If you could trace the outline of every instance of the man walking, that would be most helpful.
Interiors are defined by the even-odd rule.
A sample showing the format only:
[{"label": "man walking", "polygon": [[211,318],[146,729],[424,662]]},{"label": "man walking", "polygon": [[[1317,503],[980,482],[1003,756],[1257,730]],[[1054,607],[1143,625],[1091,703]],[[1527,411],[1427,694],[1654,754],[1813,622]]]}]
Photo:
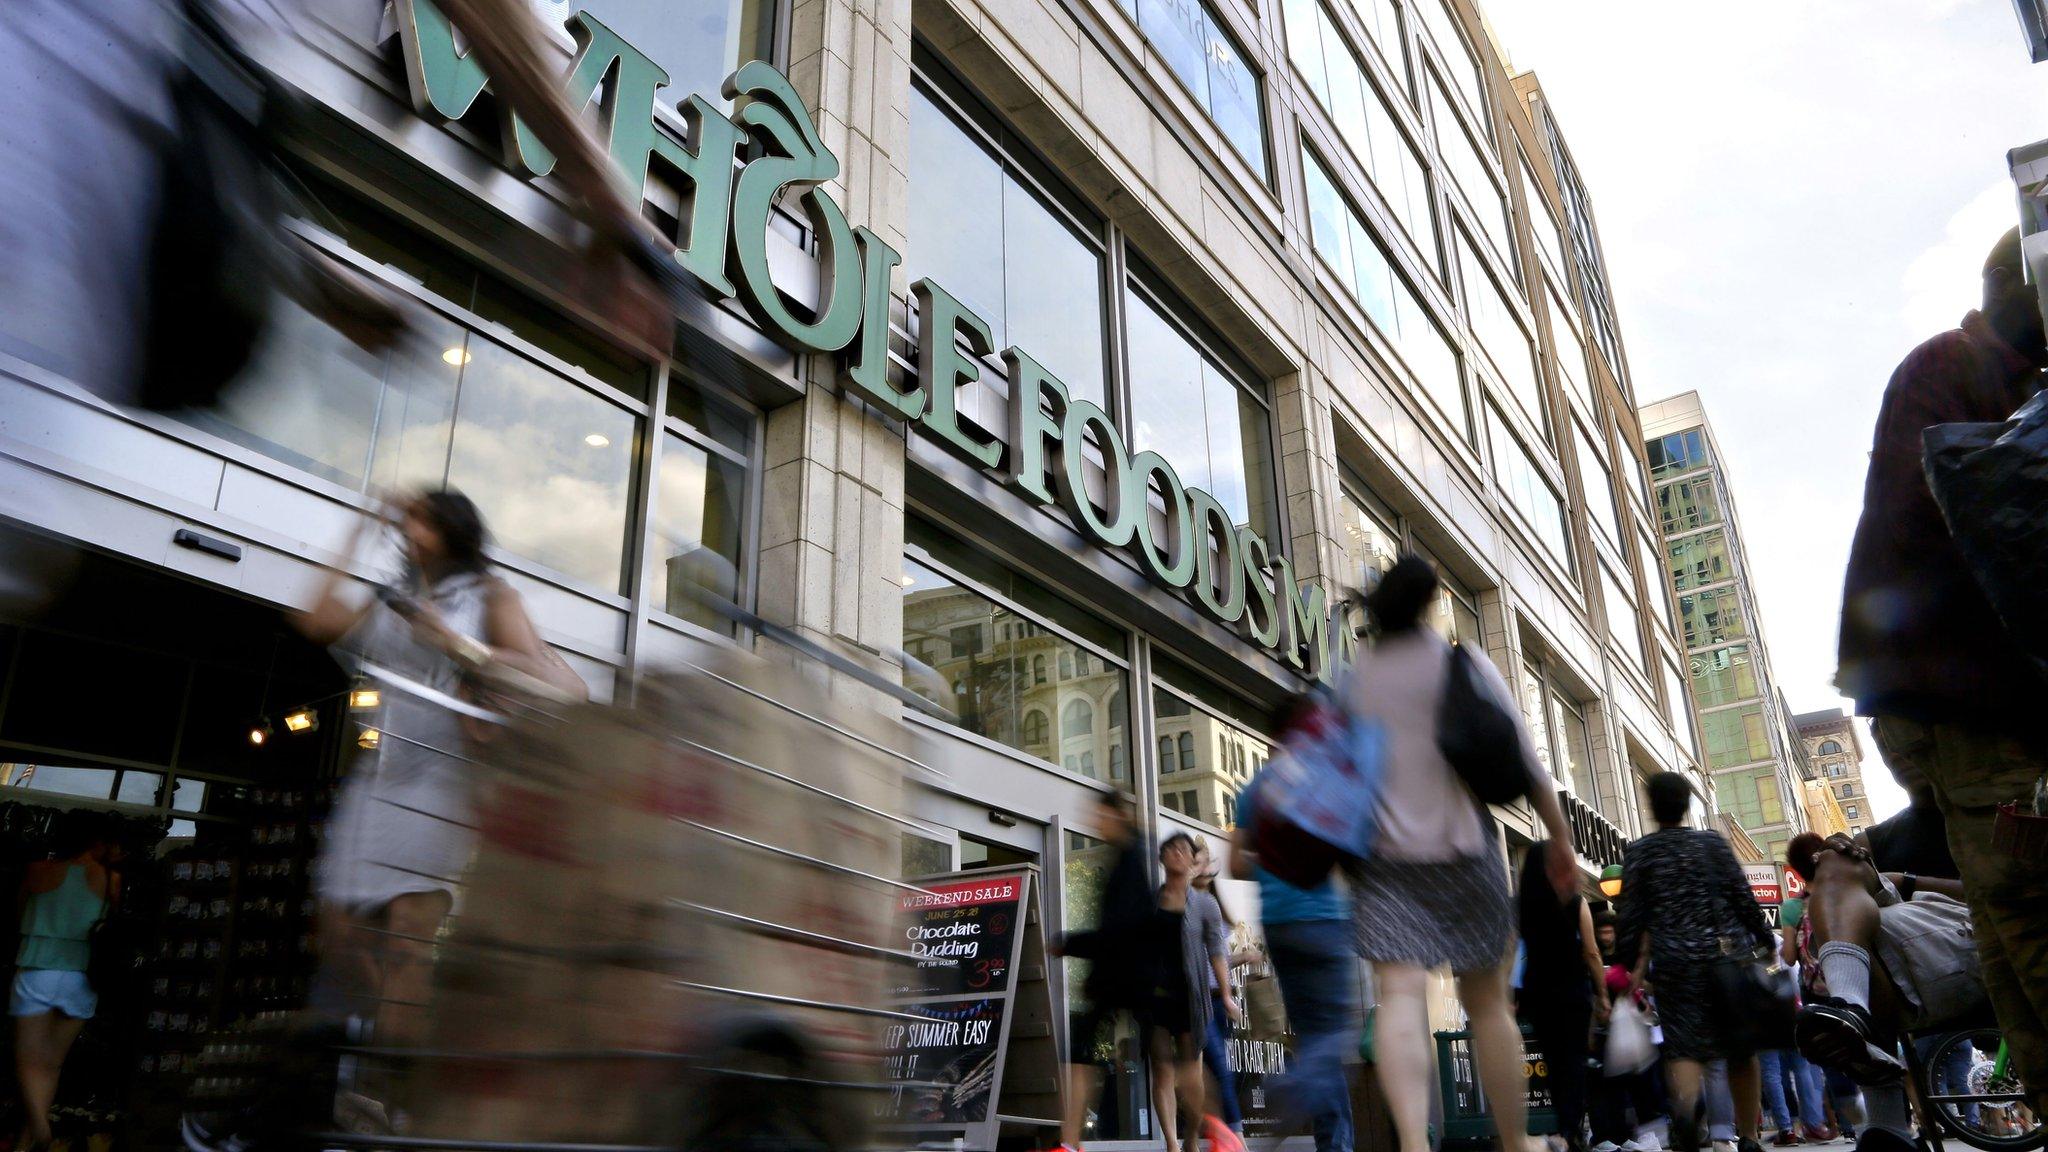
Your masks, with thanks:
[{"label": "man walking", "polygon": [[2031,659],[2011,641],[1955,546],[1924,479],[1922,432],[1936,423],[2003,421],[2039,389],[2048,351],[2037,296],[2026,280],[2017,229],[2002,237],[1983,269],[1983,308],[1909,353],[1886,387],[1874,437],[1863,506],[1846,576],[1837,684],[1873,722],[1874,737],[1886,761],[1925,778],[1947,823],[1947,835],[1970,904],[1984,981],[2014,1058],[2038,1108],[2048,1108],[2048,876],[1991,846],[1995,805],[2029,792],[2044,769],[2048,730],[2041,723],[2039,702],[2048,685]]}]

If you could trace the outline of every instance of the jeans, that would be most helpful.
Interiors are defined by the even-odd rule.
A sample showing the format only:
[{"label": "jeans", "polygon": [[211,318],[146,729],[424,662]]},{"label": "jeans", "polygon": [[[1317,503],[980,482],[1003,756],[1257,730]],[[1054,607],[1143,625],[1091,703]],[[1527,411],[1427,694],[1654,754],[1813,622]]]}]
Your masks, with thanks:
[{"label": "jeans", "polygon": [[1354,1045],[1358,967],[1355,942],[1350,922],[1333,920],[1270,924],[1265,925],[1267,946],[1284,1004],[1298,1046],[1288,1074],[1273,1085],[1274,1104],[1281,1113],[1311,1120],[1317,1152],[1352,1152],[1353,1134],[1349,1087],[1344,1064],[1347,1049]]},{"label": "jeans", "polygon": [[[1970,1093],[1969,1080],[1975,1053],[1973,1045],[1966,1043],[1955,1046],[1942,1064],[1931,1069],[1936,1095],[1961,1095]],[[1924,1061],[1931,1057],[1941,1037],[1929,1036],[1914,1040],[1919,1057]],[[1962,1106],[1962,1119],[1973,1128],[1979,1126],[1981,1117],[1979,1105],[1973,1103]],[[1953,1104],[1947,1107],[1953,1116],[1958,1111]]]},{"label": "jeans", "polygon": [[[1762,1082],[1763,1102],[1766,1116],[1774,1121],[1779,1131],[1791,1131],[1794,1119],[1792,1105],[1796,1103],[1798,1121],[1812,1129],[1825,1127],[1821,1075],[1795,1049],[1762,1051],[1758,1053]],[[1786,1093],[1789,1085],[1795,1095],[1789,1102]]]},{"label": "jeans", "polygon": [[1234,1129],[1240,1128],[1243,1120],[1234,1073],[1229,1063],[1226,1039],[1228,1020],[1220,993],[1211,990],[1211,1014],[1204,1044],[1204,1059],[1219,1086],[1220,1096],[1216,1110],[1223,1120]]},{"label": "jeans", "polygon": [[1725,1059],[1716,1059],[1706,1064],[1703,1090],[1710,1140],[1733,1142],[1737,1137],[1736,1114]]}]

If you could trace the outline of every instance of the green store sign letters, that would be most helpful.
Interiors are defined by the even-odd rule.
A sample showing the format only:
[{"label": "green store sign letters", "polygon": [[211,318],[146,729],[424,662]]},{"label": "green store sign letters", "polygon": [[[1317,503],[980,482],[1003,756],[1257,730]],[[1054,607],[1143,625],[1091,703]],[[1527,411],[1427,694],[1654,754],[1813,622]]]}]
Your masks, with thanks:
[{"label": "green store sign letters", "polygon": [[[678,260],[715,296],[736,298],[764,329],[795,350],[839,356],[843,384],[892,415],[916,423],[1035,503],[1061,505],[1081,530],[1105,547],[1130,550],[1151,576],[1306,674],[1331,678],[1336,660],[1347,660],[1355,644],[1318,585],[1296,583],[1291,563],[1248,527],[1239,528],[1211,494],[1186,484],[1156,451],[1130,452],[1106,410],[1068,389],[1025,351],[1014,346],[999,351],[1011,386],[1007,442],[986,437],[958,417],[958,391],[979,379],[983,358],[995,353],[990,325],[929,278],[912,285],[922,329],[916,379],[894,384],[888,374],[891,275],[902,256],[867,227],[853,227],[822,185],[838,177],[841,165],[820,140],[808,111],[786,77],[765,62],[747,62],[724,82],[723,93],[736,109],[730,116],[694,93],[678,105],[687,130],[681,142],[656,125],[654,105],[670,78],[660,66],[586,11],[566,24],[578,47],[564,83],[573,107],[597,106],[609,152],[637,199],[654,164],[682,191]],[[465,116],[489,83],[478,62],[459,50],[451,24],[429,0],[398,0],[398,21],[410,94],[421,115],[450,121]],[[819,243],[820,289],[816,307],[792,306],[771,281],[768,251],[770,216],[779,199],[794,192]],[[529,177],[545,176],[555,158],[513,117],[502,132],[508,166]],[[1091,438],[1100,450],[1103,496],[1099,504],[1086,482],[1091,461],[1082,447]],[[744,165],[736,163],[743,143],[757,146]],[[1163,499],[1163,517],[1150,506],[1154,491]]]}]

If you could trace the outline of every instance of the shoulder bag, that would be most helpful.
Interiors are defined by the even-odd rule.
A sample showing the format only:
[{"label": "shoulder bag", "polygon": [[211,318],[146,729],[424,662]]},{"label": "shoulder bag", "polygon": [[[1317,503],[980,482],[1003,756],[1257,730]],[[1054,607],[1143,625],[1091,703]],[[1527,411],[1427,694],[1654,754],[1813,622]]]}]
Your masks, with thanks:
[{"label": "shoulder bag", "polygon": [[1437,717],[1437,743],[1442,754],[1479,801],[1489,805],[1509,803],[1528,794],[1531,788],[1517,716],[1500,700],[1467,647],[1455,644],[1451,649]]}]

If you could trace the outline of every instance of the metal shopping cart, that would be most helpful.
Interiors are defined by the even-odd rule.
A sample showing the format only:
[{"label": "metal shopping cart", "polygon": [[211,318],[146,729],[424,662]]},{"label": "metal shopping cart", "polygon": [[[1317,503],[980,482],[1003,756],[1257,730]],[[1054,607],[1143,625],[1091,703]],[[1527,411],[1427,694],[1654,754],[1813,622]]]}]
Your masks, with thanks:
[{"label": "metal shopping cart", "polygon": [[[906,960],[894,922],[905,886],[895,877],[903,832],[932,832],[899,814],[906,774],[921,771],[900,724],[871,705],[877,692],[929,710],[935,706],[863,665],[725,604],[719,609],[772,642],[775,660],[723,649],[687,666],[639,677],[612,703],[575,703],[513,675],[493,682],[488,709],[369,667],[381,691],[427,701],[489,728],[458,751],[480,783],[473,814],[476,849],[445,927],[431,940],[407,941],[430,951],[432,973],[415,1042],[397,1046],[359,1026],[378,1006],[352,1005],[353,1026],[295,1030],[301,1054],[311,1034],[326,1060],[287,1062],[250,1037],[215,1048],[288,1070],[302,1116],[290,1139],[297,1147],[536,1152],[622,1152],[627,1149],[833,1150],[863,1146],[875,1091],[903,1087],[885,1082],[880,1029],[908,1017],[886,1006],[892,965]],[[401,1103],[367,1123],[337,1125],[323,1102],[372,1081]],[[866,693],[867,708],[832,693],[825,671]],[[385,744],[408,736],[387,726],[377,736]],[[194,1109],[222,1107],[198,1093]]]}]

